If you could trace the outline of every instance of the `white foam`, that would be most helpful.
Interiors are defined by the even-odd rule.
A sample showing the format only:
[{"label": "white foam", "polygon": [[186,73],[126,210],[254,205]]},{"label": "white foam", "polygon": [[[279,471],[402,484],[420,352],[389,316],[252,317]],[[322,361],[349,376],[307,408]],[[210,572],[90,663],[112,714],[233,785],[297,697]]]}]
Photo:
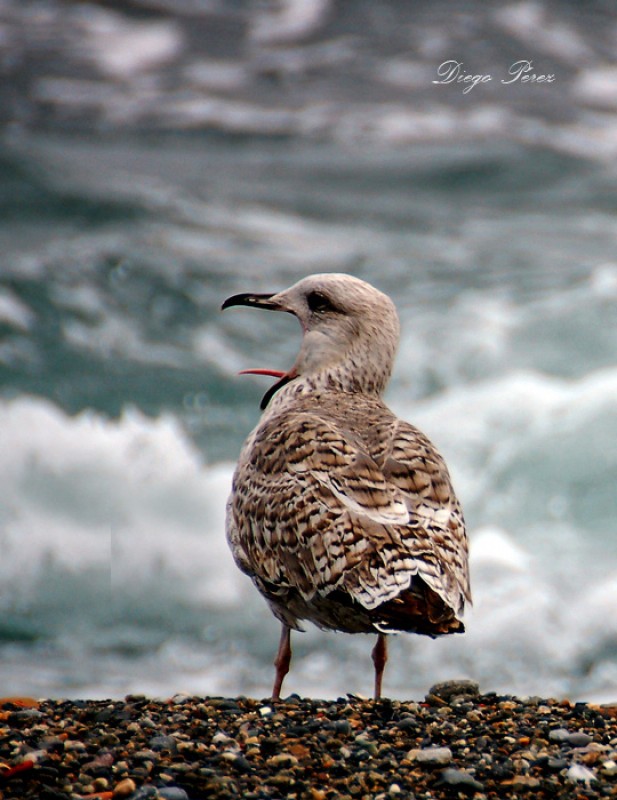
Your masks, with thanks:
[{"label": "white foam", "polygon": [[[566,493],[583,479],[587,483],[597,479],[599,488],[608,479],[607,468],[617,469],[617,450],[611,437],[617,405],[617,367],[596,371],[577,380],[558,379],[527,370],[509,373],[505,376],[455,388],[412,408],[394,402],[397,413],[425,430],[444,451],[468,503],[483,503],[487,497],[507,494],[515,485],[515,480],[524,480],[530,492],[518,517],[523,518],[534,506],[534,496],[547,502],[559,486]],[[512,480],[512,488],[500,486],[502,480]],[[539,474],[543,476],[534,487],[532,479]]]},{"label": "white foam", "polygon": [[182,349],[171,344],[148,340],[140,325],[134,320],[109,308],[97,319],[92,319],[87,322],[75,317],[65,320],[62,324],[62,330],[65,340],[74,347],[90,351],[105,357],[113,357],[117,355],[145,364],[155,364],[173,367],[181,367],[188,363],[189,357]]},{"label": "white foam", "polygon": [[580,603],[576,604],[572,615],[576,627],[585,638],[590,646],[596,646],[600,641],[612,642],[614,648],[617,644],[617,615],[615,611],[617,607],[617,570],[615,570],[597,585],[590,587],[584,592]]},{"label": "white foam", "polygon": [[611,262],[606,262],[595,267],[590,276],[590,286],[593,293],[602,298],[611,299],[617,298],[617,263]]},{"label": "white foam", "polygon": [[227,61],[211,59],[201,59],[190,64],[184,71],[188,83],[195,88],[219,91],[229,91],[243,87],[249,82],[249,74],[246,67],[234,61]]},{"label": "white foam", "polygon": [[521,547],[516,544],[504,530],[494,527],[476,529],[470,549],[470,562],[475,572],[480,568],[492,570],[499,568],[521,572],[528,570],[530,566],[530,557]]},{"label": "white foam", "polygon": [[33,311],[11,291],[7,289],[3,289],[0,293],[0,322],[20,331],[26,331],[30,329],[35,317]]},{"label": "white foam", "polygon": [[612,110],[617,109],[617,68],[613,65],[606,64],[601,66],[596,65],[580,71],[573,83],[572,90],[574,96],[588,105],[593,105]]},{"label": "white foam", "polygon": [[231,466],[206,467],[171,415],[152,420],[134,410],[127,410],[117,422],[88,411],[72,418],[48,402],[29,398],[0,403],[0,426],[3,442],[0,464],[1,529],[4,556],[0,565],[3,581],[2,604],[12,607],[17,591],[25,604],[30,591],[37,592],[35,583],[52,565],[57,572],[77,575],[95,571],[115,592],[134,594],[157,582],[174,586],[176,595],[193,604],[232,605],[240,599],[242,580],[229,555],[224,536],[224,508],[230,485]]},{"label": "white foam", "polygon": [[263,45],[276,45],[287,44],[302,40],[315,33],[323,26],[331,10],[332,0],[284,0],[276,13],[264,12],[254,18],[251,33],[252,40]]},{"label": "white foam", "polygon": [[129,21],[125,16],[109,10],[92,6],[81,6],[75,13],[83,38],[78,45],[80,54],[94,62],[102,72],[112,78],[129,80],[134,79],[135,75],[165,65],[179,54],[184,43],[181,29],[172,21]]},{"label": "white foam", "polygon": [[496,10],[493,15],[497,23],[510,34],[524,42],[526,46],[532,45],[547,54],[579,67],[581,63],[593,57],[593,52],[576,30],[547,11],[545,5],[535,0],[523,0]]}]

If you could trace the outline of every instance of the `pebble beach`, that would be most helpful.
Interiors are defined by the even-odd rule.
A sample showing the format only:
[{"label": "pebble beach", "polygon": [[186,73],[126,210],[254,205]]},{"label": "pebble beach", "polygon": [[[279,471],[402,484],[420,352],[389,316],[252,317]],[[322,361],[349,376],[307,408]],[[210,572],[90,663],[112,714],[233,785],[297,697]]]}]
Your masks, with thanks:
[{"label": "pebble beach", "polygon": [[469,681],[451,681],[434,686],[422,701],[369,700],[351,695],[334,701],[302,698],[294,695],[275,703],[267,699],[177,696],[165,701],[130,695],[122,701],[39,701],[23,697],[0,700],[0,800],[120,800],[196,800],[200,798],[297,798],[303,800],[414,798],[586,798],[617,797],[617,703],[594,704],[536,697],[523,698],[479,692],[478,685]]}]

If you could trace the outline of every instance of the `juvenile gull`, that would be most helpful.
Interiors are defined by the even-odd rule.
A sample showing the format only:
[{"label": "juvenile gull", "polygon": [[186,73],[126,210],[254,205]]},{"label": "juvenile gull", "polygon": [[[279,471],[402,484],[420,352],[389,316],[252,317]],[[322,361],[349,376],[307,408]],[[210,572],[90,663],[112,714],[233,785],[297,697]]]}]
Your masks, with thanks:
[{"label": "juvenile gull", "polygon": [[470,601],[467,540],[461,508],[452,488],[446,464],[427,437],[411,425],[398,419],[380,399],[390,376],[399,337],[398,315],[391,299],[367,283],[346,274],[318,274],[307,277],[279,294],[238,294],[224,301],[223,308],[241,305],[291,313],[297,317],[304,332],[301,347],[293,367],[286,373],[270,370],[246,370],[279,378],[262,399],[263,415],[241,450],[227,509],[227,539],[238,567],[251,578],[282,625],[272,697],[277,700],[291,661],[290,632],[306,619],[323,629],[378,634],[372,654],[375,670],[374,696],[380,698],[387,651],[385,634],[404,631],[434,636],[465,631],[461,619],[466,601]]}]

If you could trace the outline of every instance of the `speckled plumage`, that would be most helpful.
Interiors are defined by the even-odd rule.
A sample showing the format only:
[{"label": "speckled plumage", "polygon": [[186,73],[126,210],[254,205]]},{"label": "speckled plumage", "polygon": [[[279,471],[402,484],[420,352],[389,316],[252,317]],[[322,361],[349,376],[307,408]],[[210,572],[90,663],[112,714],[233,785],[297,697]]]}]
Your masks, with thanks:
[{"label": "speckled plumage", "polygon": [[227,515],[227,536],[236,563],[252,579],[285,629],[301,629],[301,620],[308,620],[320,627],[353,633],[410,631],[433,636],[464,631],[460,617],[470,597],[465,526],[444,460],[422,432],[395,417],[380,398],[389,378],[399,335],[398,320],[393,303],[370,285],[348,275],[315,275],[276,295],[237,295],[223,306],[242,304],[287,311],[297,316],[305,334],[298,359],[269,398],[263,416],[243,447],[234,477]]}]

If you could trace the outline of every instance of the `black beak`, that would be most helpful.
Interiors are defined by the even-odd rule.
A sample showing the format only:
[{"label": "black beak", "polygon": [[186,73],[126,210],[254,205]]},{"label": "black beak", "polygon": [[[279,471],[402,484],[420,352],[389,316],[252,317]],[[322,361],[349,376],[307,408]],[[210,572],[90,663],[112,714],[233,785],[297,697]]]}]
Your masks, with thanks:
[{"label": "black beak", "polygon": [[222,311],[233,306],[245,306],[271,310],[280,310],[280,305],[269,301],[274,295],[274,293],[254,294],[256,293],[242,293],[233,296],[225,300],[222,306]]}]

